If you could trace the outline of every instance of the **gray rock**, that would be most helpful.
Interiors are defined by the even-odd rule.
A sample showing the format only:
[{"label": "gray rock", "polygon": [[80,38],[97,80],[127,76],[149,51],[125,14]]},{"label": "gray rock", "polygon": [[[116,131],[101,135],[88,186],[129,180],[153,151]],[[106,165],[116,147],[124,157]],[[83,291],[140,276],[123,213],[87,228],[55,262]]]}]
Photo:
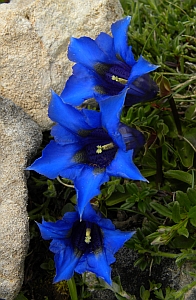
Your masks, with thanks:
[{"label": "gray rock", "polygon": [[186,293],[185,296],[184,300],[195,300],[196,298],[196,288],[195,287],[193,288]]},{"label": "gray rock", "polygon": [[194,285],[185,295],[184,300],[195,300],[196,298],[196,292],[195,281],[195,277],[189,275],[192,273],[195,274],[195,268],[193,266],[193,262],[191,263],[187,263],[182,266],[181,270],[179,286],[182,290],[183,287],[188,285],[194,283]]},{"label": "gray rock", "polygon": [[0,7],[0,80],[0,94],[9,99],[22,108],[44,129],[49,129],[52,123],[47,116],[48,104],[50,100],[50,88],[59,94],[62,90],[66,81],[73,71],[71,69],[72,65],[67,56],[67,49],[71,36],[78,37],[86,35],[95,38],[102,31],[109,33],[111,24],[118,19],[122,18],[123,11],[119,0],[96,0],[92,1],[76,0],[13,0],[8,4],[1,4]]},{"label": "gray rock", "polygon": [[28,161],[35,153],[41,142],[42,138],[42,134],[39,127],[22,109],[18,107],[11,101],[0,97],[0,298],[11,300],[17,295],[21,287],[23,279],[23,270],[24,260],[27,252],[29,240],[28,221],[28,216],[26,208],[28,199],[26,181],[24,171]]}]

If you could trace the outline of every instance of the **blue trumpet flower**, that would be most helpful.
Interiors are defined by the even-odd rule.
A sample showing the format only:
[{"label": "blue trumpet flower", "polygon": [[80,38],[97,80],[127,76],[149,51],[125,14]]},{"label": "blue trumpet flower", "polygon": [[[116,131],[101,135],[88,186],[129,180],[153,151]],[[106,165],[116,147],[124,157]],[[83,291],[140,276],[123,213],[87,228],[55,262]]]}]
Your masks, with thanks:
[{"label": "blue trumpet flower", "polygon": [[104,127],[109,131],[110,129],[111,120],[115,120],[116,126],[111,129],[115,133],[118,129],[118,123],[123,105],[130,106],[136,103],[149,100],[155,97],[158,91],[157,85],[150,77],[148,73],[156,69],[158,66],[152,64],[143,58],[141,55],[137,62],[132,52],[132,47],[127,44],[127,32],[131,17],[126,17],[111,25],[111,30],[113,37],[103,32],[94,40],[88,37],[72,38],[68,50],[68,58],[72,61],[76,63],[73,67],[73,75],[69,78],[61,95],[64,102],[77,106],[81,104],[87,99],[94,97],[99,104],[102,115]]},{"label": "blue trumpet flower", "polygon": [[[53,92],[51,102],[49,106],[49,117],[57,123],[52,129],[51,133],[54,138],[46,147],[43,151],[42,157],[37,159],[27,170],[33,170],[51,179],[53,179],[59,176],[73,180],[77,194],[78,204],[78,210],[81,217],[85,206],[92,198],[100,193],[100,186],[105,182],[109,180],[109,176],[123,177],[129,179],[146,181],[131,159],[137,149],[144,145],[144,138],[142,133],[121,123],[119,125],[119,132],[115,135],[109,135],[102,125],[100,112],[85,109],[79,110],[68,104],[65,104],[59,96]],[[111,122],[111,127],[113,126],[113,122]]]},{"label": "blue trumpet flower", "polygon": [[68,280],[74,275],[74,271],[81,274],[87,271],[94,273],[98,277],[100,277],[105,280],[108,284],[112,285],[111,276],[111,268],[110,266],[115,260],[114,254],[122,247],[124,243],[132,237],[135,232],[124,232],[117,230],[109,219],[104,219],[99,212],[97,212],[92,208],[90,203],[88,203],[85,208],[83,214],[83,219],[81,222],[78,211],[65,213],[63,219],[56,222],[47,222],[43,220],[42,224],[38,224],[43,239],[52,241],[50,245],[50,251],[55,253],[54,260],[55,260],[56,274],[53,282],[58,282],[62,280]]}]

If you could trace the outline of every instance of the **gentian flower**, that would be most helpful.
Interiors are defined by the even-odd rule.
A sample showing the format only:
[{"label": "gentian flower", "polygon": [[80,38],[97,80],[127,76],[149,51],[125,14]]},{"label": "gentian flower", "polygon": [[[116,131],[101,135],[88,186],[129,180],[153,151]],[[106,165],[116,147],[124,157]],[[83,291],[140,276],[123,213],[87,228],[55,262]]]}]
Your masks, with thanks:
[{"label": "gentian flower", "polygon": [[[148,73],[156,69],[158,66],[152,64],[143,58],[141,55],[137,62],[132,52],[132,47],[127,45],[127,32],[131,17],[126,17],[111,25],[111,30],[113,37],[103,32],[94,40],[88,37],[72,38],[68,50],[68,58],[72,61],[77,63],[73,67],[73,75],[69,78],[61,95],[64,102],[71,104],[75,106],[81,105],[84,100],[94,97],[99,104],[102,115],[104,127],[111,133],[117,132],[120,115],[123,105],[131,106],[136,103],[154,98],[158,92],[158,88],[155,82],[150,78]],[[110,123],[115,120],[116,126],[111,128]]]},{"label": "gentian flower", "polygon": [[43,239],[48,240],[52,239],[49,250],[55,254],[54,259],[55,260],[56,274],[53,282],[58,282],[62,280],[68,280],[74,275],[74,271],[81,274],[87,271],[94,273],[98,277],[100,277],[105,280],[108,284],[112,285],[111,276],[111,269],[110,264],[114,262],[115,260],[114,254],[122,247],[124,243],[132,237],[135,232],[123,232],[119,230],[115,230],[115,227],[112,222],[108,219],[103,218],[99,212],[97,212],[92,208],[90,203],[88,203],[85,208],[83,214],[83,219],[81,222],[78,211],[65,213],[63,219],[56,222],[47,222],[43,220],[42,224],[38,224]]},{"label": "gentian flower", "polygon": [[[69,104],[65,104],[59,96],[53,92],[52,99],[49,108],[49,117],[54,121],[58,123],[52,129],[51,133],[54,138],[46,147],[43,151],[42,157],[36,160],[27,170],[33,170],[51,179],[61,176],[74,181],[74,185],[77,193],[78,205],[78,210],[81,217],[86,205],[92,198],[100,193],[100,186],[105,182],[109,180],[109,176],[123,177],[129,179],[146,181],[132,161],[132,157],[135,150],[144,145],[144,137],[140,132],[125,125],[120,122],[118,135],[110,136],[107,131],[103,128],[101,120],[101,113],[96,111],[84,109],[79,110]],[[111,126],[114,126],[112,121]]]}]

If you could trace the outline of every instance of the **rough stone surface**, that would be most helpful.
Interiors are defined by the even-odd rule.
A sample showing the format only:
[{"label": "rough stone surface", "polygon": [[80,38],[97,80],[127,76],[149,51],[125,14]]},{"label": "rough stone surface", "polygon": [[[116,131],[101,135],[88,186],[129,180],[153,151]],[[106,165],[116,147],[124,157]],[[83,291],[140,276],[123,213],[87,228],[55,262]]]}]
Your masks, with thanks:
[{"label": "rough stone surface", "polygon": [[12,101],[4,99],[0,97],[0,135],[1,139],[0,146],[0,298],[8,300],[14,299],[21,287],[23,279],[23,269],[24,261],[27,251],[29,239],[28,226],[28,215],[26,210],[27,202],[27,193],[26,180],[24,172],[28,161],[35,153],[41,142],[42,138],[42,134],[38,125],[20,108],[15,105]]},{"label": "rough stone surface", "polygon": [[196,288],[195,287],[191,289],[185,294],[185,296],[184,300],[195,300],[196,298]]},{"label": "rough stone surface", "polygon": [[[189,284],[195,281],[195,277],[191,276],[190,275],[191,271],[194,275],[195,273],[195,268],[193,267],[193,263],[186,263],[186,264],[182,266],[182,268],[180,276],[180,288],[183,288],[184,286]],[[196,298],[196,287],[194,286],[185,294],[184,299],[185,300],[195,300]]]},{"label": "rough stone surface", "polygon": [[10,4],[0,4],[0,11],[0,95],[12,100],[16,104],[21,107],[44,129],[49,129],[51,122],[47,116],[48,104],[50,100],[50,89],[60,93],[72,71],[71,69],[72,65],[67,58],[67,49],[71,36],[78,37],[86,35],[95,38],[102,31],[109,33],[111,24],[118,19],[122,18],[122,9],[119,0],[60,0],[11,0]]}]

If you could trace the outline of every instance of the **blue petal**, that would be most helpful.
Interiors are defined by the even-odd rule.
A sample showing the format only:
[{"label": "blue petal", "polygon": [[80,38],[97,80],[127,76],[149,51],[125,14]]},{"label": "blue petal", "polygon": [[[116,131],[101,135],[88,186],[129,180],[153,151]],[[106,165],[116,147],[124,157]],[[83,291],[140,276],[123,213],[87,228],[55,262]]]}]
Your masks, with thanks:
[{"label": "blue petal", "polygon": [[100,215],[95,211],[90,203],[91,202],[88,202],[85,207],[83,212],[82,219],[86,221],[92,222],[92,219],[94,223],[98,224],[99,220],[102,219]]},{"label": "blue petal", "polygon": [[116,259],[110,249],[107,249],[105,246],[104,249],[106,257],[108,264],[109,265],[115,262],[116,260]]},{"label": "blue petal", "polygon": [[140,57],[135,65],[132,67],[130,75],[127,84],[129,88],[130,84],[134,82],[137,78],[158,68],[159,66],[151,64],[151,63],[146,60],[141,56]]},{"label": "blue petal", "polygon": [[61,239],[65,238],[66,235],[68,230],[71,228],[72,224],[66,224],[61,220],[56,221],[58,222],[47,222],[43,220],[42,223],[43,224],[37,223],[37,224],[39,228],[43,239],[47,240],[54,239]]},{"label": "blue petal", "polygon": [[97,254],[91,253],[90,252],[87,256],[81,257],[81,258],[75,269],[75,271],[81,274],[87,271],[94,273],[96,276],[101,278],[107,282],[110,286],[112,284],[111,275],[111,268],[108,263],[106,255],[104,251],[101,252]]},{"label": "blue petal", "polygon": [[84,209],[82,217],[83,220],[87,221],[92,222],[92,221],[98,225],[102,228],[105,228],[111,230],[115,230],[115,226],[114,225],[110,219],[103,218],[103,217],[99,211],[97,213],[95,210],[90,203],[91,202],[88,202]]},{"label": "blue petal", "polygon": [[33,170],[51,179],[53,179],[60,175],[61,171],[75,164],[75,163],[71,161],[75,153],[79,150],[81,146],[77,144],[67,145],[63,146],[58,144],[53,141],[51,141],[42,152],[42,157],[37,159],[32,165],[27,168],[27,170]]},{"label": "blue petal", "polygon": [[122,123],[120,123],[119,126],[119,131],[122,135],[124,141],[126,145],[126,149],[127,151],[133,149],[137,152],[145,143],[145,139],[143,134],[141,132],[134,128],[129,127]]},{"label": "blue petal", "polygon": [[118,230],[109,230],[104,228],[102,229],[104,236],[104,247],[114,254],[123,246],[125,242],[129,240],[135,233],[135,231],[129,232],[122,231]]},{"label": "blue petal", "polygon": [[75,212],[69,212],[65,213],[62,219],[63,220],[65,224],[69,225],[69,224],[73,225],[74,222],[78,220],[79,220],[79,216],[77,211],[73,211]]},{"label": "blue petal", "polygon": [[100,193],[100,186],[105,182],[109,180],[109,179],[108,175],[104,172],[105,171],[101,172],[100,171],[96,172],[95,168],[89,166],[85,166],[80,174],[75,178],[74,185],[77,192],[77,203],[78,211],[80,215],[80,219],[81,218],[85,207],[89,201]]},{"label": "blue petal", "polygon": [[127,92],[126,98],[125,101],[125,106],[131,106],[134,104],[141,102],[148,101],[156,97],[157,94],[159,89],[156,83],[150,78],[149,74],[144,74],[136,79],[133,83],[134,84],[129,84],[129,89]]},{"label": "blue petal", "polygon": [[[134,84],[130,84],[129,87],[128,93],[125,101],[125,105],[129,104],[127,103],[128,101],[131,103],[137,103],[142,101],[146,101],[154,98],[157,94],[159,89],[155,81],[153,81],[149,75],[150,74],[144,74],[136,79],[133,83]],[[131,94],[130,96],[128,95]]]},{"label": "blue petal", "polygon": [[74,62],[83,64],[83,65],[92,69],[95,64],[99,62],[106,63],[108,63],[108,58],[98,46],[96,42],[90,38],[88,37],[82,37],[78,39],[74,38],[71,38],[71,40],[70,44],[68,48],[68,58],[72,61]]},{"label": "blue petal", "polygon": [[61,171],[59,174],[61,177],[69,179],[73,181],[74,181],[76,177],[80,176],[80,174],[82,171],[84,167],[84,164],[82,164],[76,163],[76,164],[72,166],[69,168],[67,168]]},{"label": "blue petal", "polygon": [[116,54],[121,58],[128,64],[131,66],[132,66],[135,64],[135,60],[132,52],[131,47],[128,47],[127,38],[127,32],[129,24],[130,24],[131,18],[132,17],[128,16],[123,19],[118,21],[113,24],[112,23],[111,29],[114,39],[114,43]]},{"label": "blue petal", "polygon": [[54,138],[57,143],[63,145],[75,143],[77,143],[81,142],[81,137],[77,135],[76,134],[71,132],[67,129],[66,128],[61,126],[62,125],[56,124],[58,125],[53,126],[51,132],[51,134]]},{"label": "blue petal", "polygon": [[66,249],[59,252],[60,253],[55,254],[54,261],[55,259],[56,275],[54,279],[54,283],[64,280],[67,280],[71,278],[74,274],[74,269],[75,269],[79,259],[79,257],[75,256],[74,251],[70,248],[72,247],[67,247]]},{"label": "blue petal", "polygon": [[106,169],[107,174],[111,176],[121,177],[129,179],[138,180],[147,181],[142,175],[139,170],[135,165],[132,160],[133,152],[135,150],[130,150],[126,152],[119,149],[114,159],[111,163]]},{"label": "blue petal", "polygon": [[[54,253],[58,253],[63,250],[64,250],[68,247],[70,246],[70,241],[69,239],[65,239],[65,237],[60,239],[59,238],[57,239],[53,239],[51,243],[50,244],[49,250]],[[67,234],[71,231],[69,230]]]},{"label": "blue petal", "polygon": [[92,253],[90,253],[87,257],[87,270],[96,274],[97,277],[101,277],[103,279],[110,285],[112,284],[111,275],[111,268],[109,265],[104,251],[100,253],[95,255]]},{"label": "blue petal", "polygon": [[101,32],[97,37],[95,40],[100,49],[111,59],[115,61],[117,60],[116,57],[116,55],[114,47],[114,39],[109,35],[103,32]]},{"label": "blue petal", "polygon": [[117,95],[106,98],[101,101],[98,101],[100,106],[100,110],[102,114],[102,123],[104,128],[106,129],[113,140],[121,149],[126,150],[126,147],[123,140],[121,135],[118,130],[122,108],[124,104],[126,94],[126,90],[125,88],[122,92]]},{"label": "blue petal", "polygon": [[101,218],[96,222],[102,229],[104,228],[110,230],[115,230],[115,226],[114,225],[110,219],[106,219],[102,217],[103,218]]},{"label": "blue petal", "polygon": [[48,113],[50,118],[54,121],[67,128],[71,131],[76,133],[77,134],[79,130],[86,129],[91,129],[91,128],[85,121],[80,111],[68,104],[65,104],[62,100],[56,93],[52,92],[52,98],[49,106],[49,110]]},{"label": "blue petal", "polygon": [[93,72],[88,69],[80,64],[76,64],[73,68],[73,70],[74,74],[69,78],[60,96],[62,96],[61,97],[65,103],[67,103],[71,104],[75,106],[81,105],[86,99],[93,98],[94,94],[94,87],[99,84],[99,81]]},{"label": "blue petal", "polygon": [[84,78],[83,79],[88,77],[92,77],[96,76],[96,72],[94,70],[90,69],[89,68],[84,66],[84,65],[80,63],[77,63],[72,67],[73,71],[73,75],[77,77],[78,78],[82,78],[80,79]]},{"label": "blue petal", "polygon": [[84,116],[86,123],[92,127],[93,128],[100,128],[102,127],[101,114],[100,112],[94,110],[84,109],[83,108],[82,112]]}]

